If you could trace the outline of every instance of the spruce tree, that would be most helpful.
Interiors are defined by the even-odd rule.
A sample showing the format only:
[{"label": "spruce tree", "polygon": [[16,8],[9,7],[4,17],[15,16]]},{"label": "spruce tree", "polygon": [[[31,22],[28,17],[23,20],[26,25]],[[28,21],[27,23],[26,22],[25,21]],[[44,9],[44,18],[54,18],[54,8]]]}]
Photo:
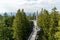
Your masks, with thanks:
[{"label": "spruce tree", "polygon": [[43,10],[42,8],[42,10],[38,17],[38,26],[41,28],[40,33],[38,39],[39,40],[48,40],[49,34],[49,28],[50,26],[49,25],[50,21],[49,23],[50,18],[49,20],[49,14],[47,10],[45,9]]},{"label": "spruce tree", "polygon": [[58,26],[58,11],[56,11],[57,9],[55,6],[52,10],[51,14],[50,15],[50,22],[51,32],[51,36],[50,40],[56,40],[55,36],[54,36],[57,31],[58,33],[58,28],[57,30]]},{"label": "spruce tree", "polygon": [[13,25],[14,34],[13,32],[14,37],[13,35],[14,40],[27,40],[30,33],[30,27],[29,22],[26,17],[25,13],[22,9],[22,11],[19,10],[21,9],[19,9],[16,14]]}]

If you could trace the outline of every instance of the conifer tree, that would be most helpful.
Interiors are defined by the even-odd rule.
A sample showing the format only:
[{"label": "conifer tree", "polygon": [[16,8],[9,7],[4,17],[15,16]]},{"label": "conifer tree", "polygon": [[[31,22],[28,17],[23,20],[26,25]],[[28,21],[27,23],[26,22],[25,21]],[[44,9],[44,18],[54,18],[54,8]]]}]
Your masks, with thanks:
[{"label": "conifer tree", "polygon": [[55,6],[52,10],[52,11],[50,15],[50,19],[51,17],[50,22],[51,32],[51,36],[50,40],[56,40],[55,36],[54,38],[55,33],[59,30],[57,29],[58,27],[58,11],[56,11],[57,9]]},{"label": "conifer tree", "polygon": [[13,35],[14,40],[27,40],[29,35],[30,35],[30,26],[25,14],[26,13],[22,10],[23,11],[19,11],[21,10],[19,9],[16,14],[13,25],[14,35],[14,37]]},{"label": "conifer tree", "polygon": [[38,40],[48,40],[49,32],[49,26],[50,28],[49,23],[49,14],[47,10],[45,9],[43,10],[42,8],[42,10],[38,17],[38,25],[41,29],[41,31],[39,35],[41,37],[38,37]]}]

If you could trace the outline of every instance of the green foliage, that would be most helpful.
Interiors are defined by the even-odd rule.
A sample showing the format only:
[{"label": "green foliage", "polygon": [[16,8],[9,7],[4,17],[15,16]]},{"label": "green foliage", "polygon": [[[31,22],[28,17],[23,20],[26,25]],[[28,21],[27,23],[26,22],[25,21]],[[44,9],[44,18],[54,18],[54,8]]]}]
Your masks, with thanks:
[{"label": "green foliage", "polygon": [[3,27],[5,28],[2,28],[0,39],[1,37],[1,40],[13,40],[12,36],[13,36],[11,32],[13,32],[6,27]]},{"label": "green foliage", "polygon": [[49,22],[50,23],[49,19],[49,15],[48,11],[44,9],[44,11],[43,9],[38,17],[38,24],[41,29],[42,34],[41,32],[42,35],[39,36],[42,37],[38,39],[41,40],[48,40],[49,32],[49,24],[50,26]]},{"label": "green foliage", "polygon": [[[23,8],[21,12],[20,9],[19,9],[16,14],[15,16],[10,15],[12,16],[10,16],[6,13],[3,14],[5,15],[0,15],[0,40],[27,40],[29,36],[30,35],[33,28],[33,23],[28,20],[35,20],[36,18],[35,12],[32,16],[31,14],[28,16],[27,17],[24,11],[24,10]],[[45,9],[42,9],[39,15],[38,16],[38,25],[41,30],[39,30],[41,31],[37,33],[39,33],[38,36],[38,40],[60,40],[60,16],[59,12],[58,12],[56,7],[54,7],[51,12],[49,12]]]},{"label": "green foliage", "polygon": [[27,40],[30,34],[30,27],[29,22],[26,17],[25,13],[22,9],[22,13],[20,10],[20,8],[17,12],[17,13],[14,20],[13,26],[14,32],[14,37],[13,35],[14,40]]},{"label": "green foliage", "polygon": [[13,36],[12,31],[13,33],[12,26],[12,25],[14,17],[12,15],[11,17],[6,14],[8,13],[5,13],[3,17],[1,14],[0,19],[1,17],[0,22],[0,40],[13,40]]},{"label": "green foliage", "polygon": [[38,17],[38,25],[41,29],[41,31],[39,35],[38,40],[59,40],[57,38],[57,34],[59,34],[60,32],[58,30],[58,11],[56,11],[56,7],[54,8],[53,8],[50,14],[49,14],[47,10],[43,9],[45,10],[42,9],[42,10]]}]

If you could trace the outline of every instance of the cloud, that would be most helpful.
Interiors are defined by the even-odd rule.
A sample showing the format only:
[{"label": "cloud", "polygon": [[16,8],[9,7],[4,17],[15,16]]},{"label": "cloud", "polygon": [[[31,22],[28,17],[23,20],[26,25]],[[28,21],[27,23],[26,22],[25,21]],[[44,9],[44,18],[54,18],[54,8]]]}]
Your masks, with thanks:
[{"label": "cloud", "polygon": [[18,8],[19,9],[20,8],[21,9],[25,9],[25,12],[30,12],[28,11],[33,12],[39,10],[39,12],[41,8],[44,8],[48,10],[52,10],[50,9],[53,8],[55,5],[58,9],[59,11],[60,9],[60,0],[0,0],[0,12],[16,12]]}]

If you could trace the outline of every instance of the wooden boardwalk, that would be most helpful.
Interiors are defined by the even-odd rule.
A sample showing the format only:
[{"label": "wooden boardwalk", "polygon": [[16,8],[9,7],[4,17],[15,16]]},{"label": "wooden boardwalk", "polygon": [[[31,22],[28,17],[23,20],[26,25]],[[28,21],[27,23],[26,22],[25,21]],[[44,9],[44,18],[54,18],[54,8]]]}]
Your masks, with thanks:
[{"label": "wooden boardwalk", "polygon": [[29,40],[36,40],[37,38],[37,34],[40,29],[39,29],[37,25],[37,21],[35,20],[30,20],[33,21],[34,25],[33,30],[28,39]]}]

